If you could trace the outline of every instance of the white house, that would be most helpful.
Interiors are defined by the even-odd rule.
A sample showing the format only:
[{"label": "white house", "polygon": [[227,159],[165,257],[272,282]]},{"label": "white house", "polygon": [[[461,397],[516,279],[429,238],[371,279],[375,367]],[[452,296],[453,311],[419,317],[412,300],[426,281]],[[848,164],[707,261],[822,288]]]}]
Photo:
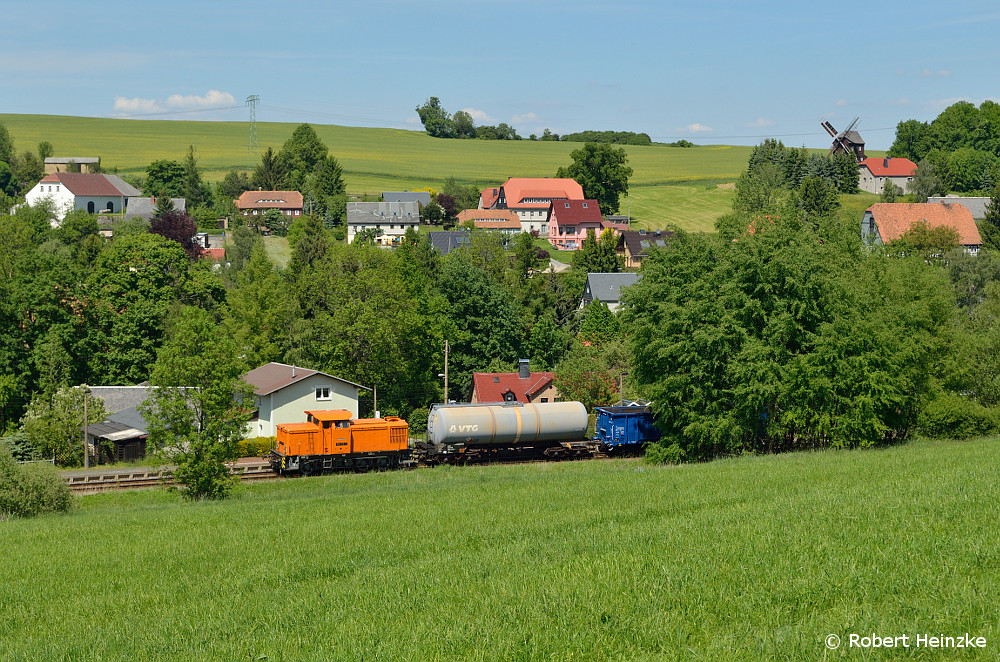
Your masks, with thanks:
[{"label": "white house", "polygon": [[883,158],[869,157],[859,163],[859,188],[870,193],[879,194],[883,192],[886,182],[890,181],[903,192],[907,192],[917,166],[916,164],[906,158]]},{"label": "white house", "polygon": [[83,210],[89,213],[109,212],[118,213],[124,210],[129,197],[142,195],[141,191],[123,181],[120,177],[114,175],[58,172],[47,175],[26,194],[26,202],[33,206],[47,199],[53,203],[56,219],[60,221],[72,210]]},{"label": "white house", "polygon": [[408,202],[348,202],[346,206],[347,242],[352,243],[359,232],[373,229],[380,233],[375,242],[382,245],[395,245],[401,242],[406,230],[411,227],[415,229],[419,229],[420,211],[418,201]]},{"label": "white house", "polygon": [[358,399],[360,389],[369,390],[364,386],[318,371],[296,366],[272,362],[259,367],[243,375],[243,379],[253,386],[256,399],[257,415],[248,425],[247,437],[266,437],[276,435],[277,425],[306,422],[305,411],[337,409],[349,410],[354,418],[360,417]]}]

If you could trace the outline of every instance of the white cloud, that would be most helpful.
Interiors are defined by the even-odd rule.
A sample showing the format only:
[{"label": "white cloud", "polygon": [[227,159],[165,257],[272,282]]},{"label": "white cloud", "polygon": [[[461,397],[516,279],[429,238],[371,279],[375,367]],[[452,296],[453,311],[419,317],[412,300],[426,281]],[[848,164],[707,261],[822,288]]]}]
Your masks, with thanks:
[{"label": "white cloud", "polygon": [[708,133],[713,132],[713,129],[699,123],[693,123],[683,128],[682,131],[690,133]]},{"label": "white cloud", "polygon": [[904,97],[891,102],[889,105],[904,105],[911,104],[912,100]]},{"label": "white cloud", "polygon": [[759,117],[759,118],[752,122],[746,123],[742,126],[749,128],[764,128],[769,127],[774,125],[774,121],[766,118]]},{"label": "white cloud", "polygon": [[176,94],[169,96],[166,100],[167,107],[174,109],[187,109],[216,108],[236,105],[236,101],[232,94],[215,90],[209,90],[203,98],[195,95],[184,95]]},{"label": "white cloud", "polygon": [[118,112],[129,114],[142,113],[158,112],[162,110],[157,104],[156,100],[152,99],[133,98],[129,99],[117,95],[115,98],[113,109]]},{"label": "white cloud", "polygon": [[463,108],[461,110],[469,114],[475,122],[482,124],[496,124],[497,120],[489,115],[484,111],[472,108]]},{"label": "white cloud", "polygon": [[116,96],[114,101],[113,110],[118,113],[127,115],[177,112],[193,110],[204,110],[237,106],[236,100],[231,93],[214,90],[209,90],[204,96],[175,94],[171,95],[164,100],[139,98],[141,97],[130,98]]},{"label": "white cloud", "polygon": [[518,123],[537,122],[539,119],[537,115],[533,112],[529,112],[522,115],[515,115],[511,117],[511,123]]},{"label": "white cloud", "polygon": [[950,77],[952,73],[948,70],[940,70],[936,72],[929,69],[925,69],[920,72],[917,75],[921,77]]},{"label": "white cloud", "polygon": [[848,105],[848,101],[844,99],[839,99],[839,100],[835,102],[835,106],[839,107],[843,107],[847,105]]},{"label": "white cloud", "polygon": [[941,70],[937,72],[937,76],[940,77],[950,77],[952,73],[948,70]]}]

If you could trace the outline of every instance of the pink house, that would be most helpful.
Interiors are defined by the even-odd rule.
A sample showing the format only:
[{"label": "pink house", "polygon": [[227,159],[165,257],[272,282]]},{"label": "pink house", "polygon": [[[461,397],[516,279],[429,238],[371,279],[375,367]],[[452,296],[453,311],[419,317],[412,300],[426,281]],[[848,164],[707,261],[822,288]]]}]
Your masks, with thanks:
[{"label": "pink house", "polygon": [[596,236],[600,235],[603,229],[603,220],[597,200],[564,200],[552,200],[549,210],[548,240],[556,248],[562,250],[580,250],[583,241],[587,236],[588,231],[593,230]]}]

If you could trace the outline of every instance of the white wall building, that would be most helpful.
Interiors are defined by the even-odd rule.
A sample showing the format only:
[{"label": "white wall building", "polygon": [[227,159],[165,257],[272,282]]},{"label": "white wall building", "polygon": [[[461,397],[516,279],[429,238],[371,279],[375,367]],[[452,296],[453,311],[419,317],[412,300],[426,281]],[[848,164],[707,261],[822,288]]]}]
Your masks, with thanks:
[{"label": "white wall building", "polygon": [[359,232],[374,229],[379,233],[375,243],[389,246],[399,244],[408,228],[419,229],[420,216],[419,205],[415,200],[411,202],[348,202],[346,206],[347,242],[352,243]]}]

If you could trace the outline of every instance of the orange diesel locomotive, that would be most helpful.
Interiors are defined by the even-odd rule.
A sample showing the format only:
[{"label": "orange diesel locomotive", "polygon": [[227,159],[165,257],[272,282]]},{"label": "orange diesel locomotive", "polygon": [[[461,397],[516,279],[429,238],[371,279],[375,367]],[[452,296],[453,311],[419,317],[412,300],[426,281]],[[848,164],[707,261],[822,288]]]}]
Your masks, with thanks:
[{"label": "orange diesel locomotive", "polygon": [[408,424],[398,416],[372,419],[351,419],[351,411],[343,410],[306,411],[307,422],[277,426],[277,444],[270,457],[272,467],[277,474],[300,472],[307,475],[327,470],[364,470],[396,468],[411,458],[408,443]]}]

